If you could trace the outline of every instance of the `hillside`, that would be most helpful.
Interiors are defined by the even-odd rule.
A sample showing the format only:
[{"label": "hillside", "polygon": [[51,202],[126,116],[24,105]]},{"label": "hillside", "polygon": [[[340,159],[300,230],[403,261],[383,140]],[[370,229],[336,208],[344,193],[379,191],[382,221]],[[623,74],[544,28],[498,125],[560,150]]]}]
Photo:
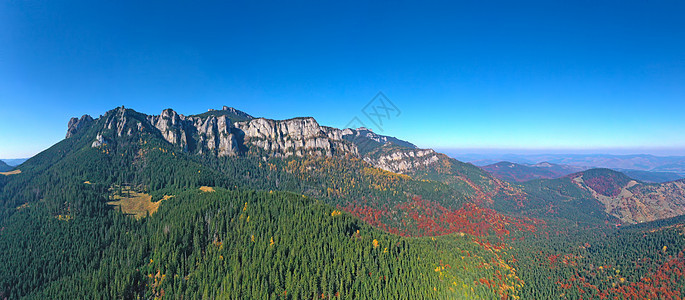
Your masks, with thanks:
[{"label": "hillside", "polygon": [[21,158],[17,159],[0,159],[1,160],[7,164],[7,165],[15,167],[21,164],[27,160],[29,159],[27,158]]},{"label": "hillside", "polygon": [[670,172],[647,171],[624,169],[618,169],[616,170],[625,174],[629,177],[640,181],[654,183],[661,183],[679,180],[685,178],[685,176],[676,173]]},{"label": "hillside", "polygon": [[667,218],[685,214],[685,181],[677,181],[659,184],[644,183],[633,180],[622,173],[606,169],[594,169],[569,176],[575,184],[591,193],[593,197],[603,204],[606,212],[628,223],[644,222]]},{"label": "hillside", "polygon": [[[102,211],[93,215],[78,214],[70,221],[59,220],[44,214],[44,208],[39,206],[28,207],[13,217],[13,225],[3,228],[0,254],[3,258],[1,281],[6,297],[28,296],[35,298],[96,298],[177,297],[200,298],[215,297],[239,299],[246,295],[257,298],[278,297],[337,297],[361,299],[373,299],[379,294],[395,297],[466,297],[470,295],[490,298],[498,294],[498,288],[475,283],[485,280],[513,286],[517,284],[516,273],[504,262],[489,269],[477,268],[497,257],[474,242],[472,236],[446,236],[435,239],[409,239],[387,234],[329,206],[297,194],[243,191],[234,192],[219,189],[213,193],[194,190],[179,192],[173,200],[165,200],[159,211],[140,222],[112,212]],[[51,234],[26,238],[26,230],[37,232],[49,228]],[[89,194],[98,187],[85,186],[80,193]],[[79,248],[64,252],[64,241]],[[504,282],[495,277],[494,273],[510,275]],[[19,251],[19,244],[27,245],[29,251]],[[51,262],[70,262],[68,267]],[[37,261],[32,253],[43,253]],[[515,295],[515,289],[506,294]]]},{"label": "hillside", "polygon": [[4,161],[0,160],[0,172],[4,172],[12,170],[14,168],[11,166],[7,165]]}]

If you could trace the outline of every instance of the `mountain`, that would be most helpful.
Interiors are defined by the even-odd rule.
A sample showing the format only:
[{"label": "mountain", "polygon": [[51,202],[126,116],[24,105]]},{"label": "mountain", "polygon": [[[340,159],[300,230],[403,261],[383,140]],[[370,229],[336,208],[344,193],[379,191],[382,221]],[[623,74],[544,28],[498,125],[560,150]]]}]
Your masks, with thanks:
[{"label": "mountain", "polygon": [[[671,217],[682,213],[684,195],[679,182],[657,185],[638,182],[632,183],[625,175],[614,172],[585,171],[561,180],[520,185],[508,183],[473,165],[461,162],[429,149],[420,149],[408,142],[392,137],[378,135],[367,129],[339,129],[320,125],[311,117],[276,120],[258,118],[229,107],[197,115],[185,116],[167,108],[159,116],[148,116],[120,107],[95,120],[87,115],[69,122],[68,139],[86,128],[96,128],[90,147],[109,151],[108,144],[115,144],[122,138],[142,141],[139,136],[153,136],[162,139],[198,163],[220,172],[228,170],[239,175],[246,166],[262,170],[252,175],[230,178],[234,185],[302,192],[314,197],[323,197],[335,205],[344,205],[349,212],[358,211],[360,204],[356,197],[360,196],[373,207],[383,206],[387,212],[387,222],[378,225],[398,233],[409,234],[419,233],[417,220],[408,221],[392,216],[407,209],[403,204],[418,196],[423,200],[443,206],[447,209],[457,210],[470,203],[502,213],[512,213],[539,218],[548,217],[543,207],[551,205],[563,208],[555,217],[595,222],[613,221],[613,217],[627,223],[642,222]],[[484,167],[500,177],[516,182],[538,178],[558,178],[581,168],[544,162],[526,166],[506,162]],[[226,157],[235,157],[244,167],[223,159]],[[605,194],[603,190],[605,184],[611,184],[612,194]],[[581,180],[594,173],[589,185]],[[386,185],[399,179],[403,184]],[[262,162],[270,166],[268,171],[263,170]],[[286,161],[290,158],[301,158],[301,160]],[[560,194],[552,189],[564,190]],[[358,217],[369,217],[358,213]]]},{"label": "mountain", "polygon": [[[677,238],[685,221],[680,219],[662,220],[648,228],[624,225],[681,214],[683,181],[657,184],[641,183],[611,170],[589,170],[554,179],[537,179],[519,183],[500,180],[478,167],[392,137],[383,136],[364,129],[339,129],[320,125],[311,117],[277,120],[258,118],[229,107],[186,116],[167,108],[158,115],[147,115],[120,106],[95,119],[87,115],[69,120],[66,138],[23,163],[16,174],[0,177],[0,291],[0,298],[348,298],[355,299],[400,298],[479,298],[490,299],[599,298],[624,292],[647,293],[657,299],[675,294],[683,286],[682,277],[664,276],[665,270],[680,269],[684,240]],[[597,266],[620,266],[622,279],[608,279]]]},{"label": "mountain", "polygon": [[500,179],[510,181],[521,182],[536,179],[552,179],[562,177],[575,172],[581,171],[585,168],[570,166],[553,164],[546,162],[539,163],[530,165],[526,165],[508,162],[499,162],[497,163],[480,167]]},{"label": "mountain", "polygon": [[[494,252],[482,237],[515,229],[520,220],[466,204],[468,196],[453,187],[375,168],[359,155],[355,144],[342,138],[342,130],[318,125],[312,118],[276,120],[257,118],[235,122],[221,111],[187,117],[166,109],[158,116],[148,116],[120,106],[98,118],[82,117],[69,122],[68,137],[22,164],[22,173],[0,179],[2,206],[0,217],[0,253],[3,263],[0,281],[2,297],[42,297],[125,298],[183,295],[193,298],[243,294],[252,297],[344,295],[353,298],[376,298],[378,294],[417,297],[422,295],[497,298],[518,293],[505,286],[522,286],[505,258]],[[408,238],[436,232],[409,213],[412,209],[405,204],[416,201],[468,214],[457,220],[444,220],[445,232],[457,235],[428,239]],[[476,267],[497,260],[498,264],[482,271]],[[372,210],[379,219],[369,220],[367,212]]]},{"label": "mountain", "polygon": [[[134,133],[160,135],[170,144],[180,147],[184,152],[200,154],[209,153],[220,157],[242,155],[249,151],[260,152],[266,156],[285,157],[293,155],[302,156],[307,152],[313,151],[320,155],[330,156],[335,154],[353,153],[357,151],[343,140],[341,130],[321,126],[312,118],[298,118],[279,121],[260,118],[255,118],[231,108],[225,107],[220,111],[212,111],[194,116],[180,115],[171,109],[167,109],[157,116],[147,116],[121,108],[103,115],[101,122],[105,123],[104,129],[112,133],[108,136],[99,131],[92,147],[98,147],[117,137],[134,135]],[[82,124],[92,123],[92,118],[85,116],[78,120],[74,118],[69,122],[68,139],[81,129]]]}]

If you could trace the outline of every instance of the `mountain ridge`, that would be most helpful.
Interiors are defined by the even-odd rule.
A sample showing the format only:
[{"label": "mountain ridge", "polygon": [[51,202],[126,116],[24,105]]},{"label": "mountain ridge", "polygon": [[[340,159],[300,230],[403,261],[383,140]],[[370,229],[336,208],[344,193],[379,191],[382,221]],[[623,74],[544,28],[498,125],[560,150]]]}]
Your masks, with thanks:
[{"label": "mountain ridge", "polygon": [[[547,203],[545,192],[529,185],[510,184],[471,164],[463,163],[430,149],[419,149],[414,145],[396,138],[378,135],[367,129],[341,129],[320,125],[313,117],[302,117],[280,120],[253,117],[246,113],[224,106],[223,110],[187,117],[167,108],[158,116],[145,115],[122,107],[107,112],[101,118],[95,119],[84,116],[79,119],[71,119],[68,132],[73,136],[83,129],[96,123],[101,125],[91,146],[96,148],[123,136],[129,137],[142,133],[161,136],[165,141],[192,155],[209,155],[215,157],[257,157],[265,161],[272,158],[307,157],[355,157],[379,169],[409,176],[414,179],[440,182],[461,193],[471,202],[505,212],[517,211],[524,212],[528,209],[525,203],[533,199]],[[565,186],[579,189],[574,195],[584,195],[604,207],[600,211],[629,223],[649,221],[685,213],[685,203],[679,203],[685,196],[680,190],[685,188],[679,184],[659,185],[640,184],[640,193],[625,197],[619,195],[629,181],[621,179],[612,171],[592,171],[582,174],[602,174],[586,182],[577,180],[584,175],[563,174],[559,172],[569,172],[568,168],[549,163],[538,163],[533,167],[521,166],[545,171],[543,180],[567,176],[574,184]],[[246,120],[234,122],[228,117],[236,115]],[[678,197],[669,201],[660,199],[670,195]],[[608,188],[602,184],[612,184]],[[545,215],[534,214],[539,218]],[[508,166],[516,166],[510,162]]]}]

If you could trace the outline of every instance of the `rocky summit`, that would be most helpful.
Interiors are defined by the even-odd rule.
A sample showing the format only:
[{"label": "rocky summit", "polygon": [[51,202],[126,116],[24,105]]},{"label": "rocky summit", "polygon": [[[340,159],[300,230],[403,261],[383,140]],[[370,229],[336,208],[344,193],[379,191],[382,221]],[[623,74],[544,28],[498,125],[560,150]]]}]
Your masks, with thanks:
[{"label": "rocky summit", "polygon": [[[341,129],[320,125],[313,117],[301,117],[284,120],[276,120],[264,118],[257,118],[231,107],[225,106],[220,110],[210,110],[202,114],[186,116],[171,109],[165,109],[158,115],[144,115],[123,107],[111,110],[96,120],[86,114],[79,119],[73,117],[69,122],[66,138],[71,138],[86,126],[96,123],[102,126],[92,142],[92,147],[98,147],[117,138],[144,132],[161,135],[165,140],[189,153],[204,154],[212,154],[219,157],[243,155],[247,153],[257,153],[266,157],[282,157],[311,155],[328,157],[332,156],[351,155],[359,157],[379,168],[395,172],[408,172],[416,165],[426,165],[436,161],[434,151],[429,149],[419,149],[411,143],[392,137],[377,134],[367,128],[351,129]],[[384,150],[383,155],[360,153],[359,149],[362,145],[360,138],[373,143],[377,147],[394,145]]]}]

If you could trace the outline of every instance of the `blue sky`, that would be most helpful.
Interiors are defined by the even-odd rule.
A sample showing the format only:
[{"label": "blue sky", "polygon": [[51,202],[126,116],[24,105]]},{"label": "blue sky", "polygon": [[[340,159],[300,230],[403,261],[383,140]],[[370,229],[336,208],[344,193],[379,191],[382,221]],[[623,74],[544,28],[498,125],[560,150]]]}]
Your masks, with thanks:
[{"label": "blue sky", "polygon": [[186,115],[225,105],[233,106],[254,115],[280,119],[298,116],[315,116],[321,124],[338,127],[346,126],[380,90],[402,111],[375,130],[412,141],[420,147],[552,151],[636,152],[685,155],[685,17],[685,1],[529,1],[363,2],[281,1],[277,2],[177,1],[26,1],[10,0],[0,2],[0,158],[28,157],[63,139],[68,118],[88,113],[96,117],[120,104],[152,115],[170,107]]}]

